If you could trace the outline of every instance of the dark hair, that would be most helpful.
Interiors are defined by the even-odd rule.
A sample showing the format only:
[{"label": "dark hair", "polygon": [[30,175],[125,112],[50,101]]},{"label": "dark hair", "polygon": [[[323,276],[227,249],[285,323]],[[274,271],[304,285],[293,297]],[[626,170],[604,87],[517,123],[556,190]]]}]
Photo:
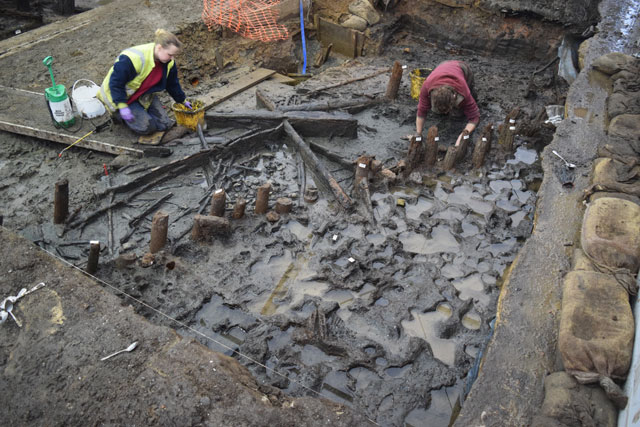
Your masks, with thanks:
[{"label": "dark hair", "polygon": [[439,113],[446,114],[450,112],[455,105],[455,93],[453,89],[447,86],[441,86],[436,88],[431,91],[431,101],[433,109]]}]

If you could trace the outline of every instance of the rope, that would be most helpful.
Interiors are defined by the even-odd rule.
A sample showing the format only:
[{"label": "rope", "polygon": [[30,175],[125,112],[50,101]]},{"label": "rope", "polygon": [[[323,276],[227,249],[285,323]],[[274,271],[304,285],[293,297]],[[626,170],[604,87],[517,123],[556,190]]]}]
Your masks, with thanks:
[{"label": "rope", "polygon": [[583,249],[583,252],[592,263],[596,270],[601,273],[606,274],[608,273],[612,275],[617,282],[626,290],[629,295],[634,296],[638,295],[638,289],[636,283],[636,279],[629,269],[624,268],[610,267],[597,261]]},{"label": "rope", "polygon": [[[325,396],[309,387],[273,369],[246,355],[207,335],[176,319],[119,289],[103,280],[81,269],[75,265],[43,248],[38,246],[38,248],[53,257],[79,271],[85,275],[110,288],[118,293],[122,294],[141,305],[160,315],[186,329],[216,344],[221,346],[235,354],[242,357],[266,370],[291,382],[319,397],[325,399]],[[380,425],[370,418],[359,408],[353,408],[369,421],[376,425]]]}]

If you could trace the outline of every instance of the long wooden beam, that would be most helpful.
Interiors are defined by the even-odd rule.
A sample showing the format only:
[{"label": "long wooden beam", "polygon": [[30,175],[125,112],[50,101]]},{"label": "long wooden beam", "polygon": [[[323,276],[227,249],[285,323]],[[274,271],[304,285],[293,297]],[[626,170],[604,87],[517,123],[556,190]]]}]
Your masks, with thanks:
[{"label": "long wooden beam", "polygon": [[[61,143],[69,145],[73,144],[78,140],[78,136],[69,135],[57,132],[40,129],[34,127],[12,123],[0,120],[0,130],[37,138]],[[115,155],[125,154],[130,154],[139,157],[144,156],[144,151],[142,150],[116,145],[88,138],[86,138],[76,144],[76,146],[107,153]]]},{"label": "long wooden beam", "polygon": [[206,122],[210,127],[244,125],[258,125],[262,127],[276,127],[286,118],[300,135],[307,136],[317,136],[321,137],[336,136],[352,138],[357,137],[357,119],[347,113],[330,113],[318,111],[291,111],[287,112],[251,110],[252,111],[220,112],[207,112],[205,116]]}]

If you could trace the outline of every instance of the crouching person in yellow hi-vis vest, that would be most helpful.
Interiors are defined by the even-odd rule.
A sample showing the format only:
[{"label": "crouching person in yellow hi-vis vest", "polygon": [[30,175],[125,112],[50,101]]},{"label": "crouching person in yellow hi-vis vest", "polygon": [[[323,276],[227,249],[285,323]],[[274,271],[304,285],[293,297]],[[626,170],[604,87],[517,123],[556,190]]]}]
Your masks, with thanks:
[{"label": "crouching person in yellow hi-vis vest", "polygon": [[182,44],[176,36],[159,28],[155,33],[155,38],[154,42],[125,49],[118,57],[106,76],[98,93],[98,96],[115,118],[120,117],[130,129],[139,134],[146,135],[169,129],[175,123],[168,116],[159,100],[154,94],[165,89],[175,101],[191,108],[181,87],[178,78],[178,73],[174,58],[180,51]]}]

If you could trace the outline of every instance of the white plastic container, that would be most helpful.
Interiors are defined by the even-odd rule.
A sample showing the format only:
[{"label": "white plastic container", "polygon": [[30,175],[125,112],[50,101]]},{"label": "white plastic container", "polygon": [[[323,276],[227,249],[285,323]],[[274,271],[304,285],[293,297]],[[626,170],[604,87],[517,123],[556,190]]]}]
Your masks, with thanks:
[{"label": "white plastic container", "polygon": [[[86,118],[93,118],[101,116],[106,112],[105,107],[101,101],[96,97],[99,89],[101,88],[92,81],[85,79],[80,79],[75,82],[72,89],[72,99],[78,111]],[[83,82],[79,86],[78,82]]]}]

